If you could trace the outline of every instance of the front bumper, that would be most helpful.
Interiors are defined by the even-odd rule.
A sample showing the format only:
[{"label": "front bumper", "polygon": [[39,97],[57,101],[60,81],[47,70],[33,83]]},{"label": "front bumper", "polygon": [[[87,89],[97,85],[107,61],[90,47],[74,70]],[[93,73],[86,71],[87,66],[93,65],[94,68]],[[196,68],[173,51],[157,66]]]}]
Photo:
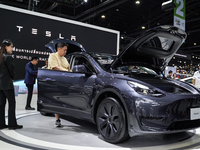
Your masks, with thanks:
[{"label": "front bumper", "polygon": [[190,109],[193,108],[200,108],[200,97],[198,96],[199,97],[194,97],[179,99],[169,103],[164,100],[166,102],[157,101],[146,98],[138,98],[135,102],[136,105],[135,112],[136,117],[141,130],[144,131],[153,131],[157,132],[161,131],[165,132],[170,131],[174,131],[187,130],[196,128],[200,127],[200,119],[195,120],[191,120],[190,117]]}]

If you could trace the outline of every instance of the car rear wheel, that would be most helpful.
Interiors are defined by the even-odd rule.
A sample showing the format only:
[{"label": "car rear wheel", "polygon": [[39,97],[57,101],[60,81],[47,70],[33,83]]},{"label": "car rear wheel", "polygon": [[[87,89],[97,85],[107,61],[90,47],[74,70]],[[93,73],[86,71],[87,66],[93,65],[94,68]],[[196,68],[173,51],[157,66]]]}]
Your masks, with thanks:
[{"label": "car rear wheel", "polygon": [[116,99],[115,99],[111,97],[107,97],[101,102],[97,110],[96,120],[97,124],[97,127],[99,132],[104,139],[106,141],[112,143],[119,143],[124,141],[128,139],[129,137],[127,129],[125,113],[123,108]]}]

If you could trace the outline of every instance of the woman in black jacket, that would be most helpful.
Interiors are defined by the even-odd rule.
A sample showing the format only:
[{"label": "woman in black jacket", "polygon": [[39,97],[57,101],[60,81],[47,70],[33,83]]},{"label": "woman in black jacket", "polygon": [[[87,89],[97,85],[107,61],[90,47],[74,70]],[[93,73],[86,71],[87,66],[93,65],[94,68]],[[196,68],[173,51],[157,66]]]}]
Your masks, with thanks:
[{"label": "woman in black jacket", "polygon": [[[24,127],[22,125],[18,125],[16,121],[15,110],[16,105],[15,98],[13,82],[14,78],[14,65],[12,56],[9,54],[12,54],[13,48],[13,43],[9,40],[4,40],[1,45],[0,54],[0,129],[8,128],[11,129],[20,129]],[[8,100],[8,125],[5,124],[5,111],[6,97]]]}]

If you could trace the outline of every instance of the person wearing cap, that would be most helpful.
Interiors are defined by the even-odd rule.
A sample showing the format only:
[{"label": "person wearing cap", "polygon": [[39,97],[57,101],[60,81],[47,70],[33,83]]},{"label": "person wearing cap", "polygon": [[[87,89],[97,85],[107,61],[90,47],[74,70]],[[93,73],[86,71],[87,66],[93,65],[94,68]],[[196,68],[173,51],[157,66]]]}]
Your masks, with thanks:
[{"label": "person wearing cap", "polygon": [[[67,60],[64,56],[66,55],[67,51],[68,44],[64,43],[65,42],[61,42],[57,44],[57,52],[55,53],[50,54],[50,55],[48,59],[48,69],[58,70],[63,71],[71,71],[70,66]],[[59,115],[60,114],[55,114],[56,119],[55,126],[58,127],[62,127],[61,125],[61,121]]]},{"label": "person wearing cap", "polygon": [[196,88],[200,88],[200,63],[199,65],[199,70],[194,73],[192,82],[193,84]]}]

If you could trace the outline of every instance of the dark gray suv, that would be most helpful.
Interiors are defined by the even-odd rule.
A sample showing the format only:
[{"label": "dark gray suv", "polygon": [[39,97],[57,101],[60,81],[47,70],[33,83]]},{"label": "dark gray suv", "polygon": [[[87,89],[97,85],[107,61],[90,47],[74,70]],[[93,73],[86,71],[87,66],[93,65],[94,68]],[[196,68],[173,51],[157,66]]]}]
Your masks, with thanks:
[{"label": "dark gray suv", "polygon": [[87,120],[96,124],[99,132],[104,139],[111,143],[118,143],[127,140],[128,138],[141,133],[170,133],[181,132],[200,127],[200,94],[199,90],[189,84],[179,81],[165,78],[162,74],[167,64],[171,59],[175,53],[186,39],[186,33],[178,28],[171,26],[161,26],[149,30],[127,46],[120,54],[116,56],[108,54],[96,53],[87,53],[81,45],[72,41],[61,39],[51,41],[46,47],[54,53],[56,44],[61,41],[69,44],[67,57],[73,72],[60,71],[44,69],[39,69],[38,74],[38,109],[42,114],[47,113],[54,113],[71,116],[78,118]]}]

